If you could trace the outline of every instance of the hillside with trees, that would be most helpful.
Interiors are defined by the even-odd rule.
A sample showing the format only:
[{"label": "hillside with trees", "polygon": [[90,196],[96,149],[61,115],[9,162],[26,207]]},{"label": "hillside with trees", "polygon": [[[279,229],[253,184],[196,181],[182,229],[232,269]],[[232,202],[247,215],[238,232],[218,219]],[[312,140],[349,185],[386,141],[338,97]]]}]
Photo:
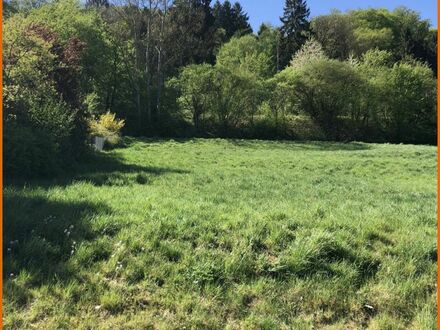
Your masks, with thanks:
[{"label": "hillside with trees", "polygon": [[8,173],[30,176],[50,173],[81,158],[90,144],[90,120],[109,112],[125,122],[122,134],[132,136],[192,137],[230,137],[276,139],[352,141],[433,144],[436,140],[436,115],[437,31],[415,11],[402,7],[391,11],[383,9],[362,9],[343,13],[336,11],[312,19],[306,0],[287,0],[279,26],[262,25],[258,31],[252,31],[248,16],[239,3],[204,0],[153,0],[131,1],[88,0],[85,4],[74,0],[48,1],[12,0],[4,3],[3,67],[4,87],[5,168]]}]

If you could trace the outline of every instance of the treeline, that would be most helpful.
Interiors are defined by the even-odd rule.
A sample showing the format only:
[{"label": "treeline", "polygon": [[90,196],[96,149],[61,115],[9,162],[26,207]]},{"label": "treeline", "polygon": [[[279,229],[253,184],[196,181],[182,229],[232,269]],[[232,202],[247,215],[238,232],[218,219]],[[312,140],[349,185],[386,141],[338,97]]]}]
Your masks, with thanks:
[{"label": "treeline", "polygon": [[125,0],[110,3],[105,0],[90,0],[83,4],[74,0],[44,1],[12,0],[4,3],[3,69],[4,85],[5,171],[21,175],[50,174],[56,169],[75,162],[87,149],[90,131],[88,123],[93,116],[109,112],[125,120],[124,134],[154,136],[208,136],[307,139],[356,140],[384,142],[435,143],[437,32],[415,12],[404,7],[391,11],[383,9],[354,10],[346,13],[334,12],[310,20],[310,12],[304,0],[287,0],[279,28],[263,24],[255,34],[250,27],[248,17],[239,3],[204,0]]}]

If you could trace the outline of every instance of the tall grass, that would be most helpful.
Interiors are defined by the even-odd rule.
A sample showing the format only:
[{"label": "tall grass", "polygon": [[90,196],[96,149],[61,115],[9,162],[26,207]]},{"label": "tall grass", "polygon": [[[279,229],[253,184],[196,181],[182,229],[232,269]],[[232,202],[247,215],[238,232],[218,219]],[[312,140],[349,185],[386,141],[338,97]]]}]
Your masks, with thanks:
[{"label": "tall grass", "polygon": [[435,147],[352,143],[300,143],[230,140],[201,140],[164,141],[127,139],[125,148],[116,149],[82,165],[72,176],[37,182],[17,183],[5,187],[5,260],[4,311],[6,328],[15,329],[43,328],[114,329],[224,329],[361,329],[434,329],[436,322],[436,151]]}]

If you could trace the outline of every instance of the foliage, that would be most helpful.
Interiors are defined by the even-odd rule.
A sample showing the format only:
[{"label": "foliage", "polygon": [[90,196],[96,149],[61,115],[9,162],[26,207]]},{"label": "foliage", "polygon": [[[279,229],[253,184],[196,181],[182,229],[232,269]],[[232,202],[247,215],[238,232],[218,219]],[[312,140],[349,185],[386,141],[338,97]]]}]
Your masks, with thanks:
[{"label": "foliage", "polygon": [[252,35],[249,35],[238,38],[233,38],[227,43],[221,47],[217,56],[217,65],[227,68],[233,72],[244,71],[255,76],[256,79],[268,78],[273,70],[271,67],[271,59],[262,46],[259,39]]},{"label": "foliage", "polygon": [[275,78],[279,81],[278,88],[284,88],[286,82],[290,97],[294,99],[294,103],[300,110],[307,114],[321,126],[329,139],[339,139],[343,138],[340,118],[344,116],[348,116],[358,108],[358,103],[362,95],[362,91],[364,82],[361,76],[347,63],[337,61],[323,58],[307,63],[300,68],[288,67]]},{"label": "foliage", "polygon": [[352,20],[350,16],[337,11],[334,11],[327,15],[321,15],[312,19],[311,24],[311,29],[314,37],[323,47],[327,56],[331,58],[342,60],[346,60],[354,50],[355,38],[353,24]]},{"label": "foliage", "polygon": [[303,46],[293,57],[290,63],[290,67],[295,69],[299,69],[304,66],[310,63],[326,58],[324,51],[321,44],[313,39],[309,39]]},{"label": "foliage", "polygon": [[272,76],[279,71],[280,65],[280,33],[279,29],[269,25],[262,24],[258,33],[258,40],[260,47],[267,55],[270,61],[270,65],[271,69],[270,72]]},{"label": "foliage", "polygon": [[221,37],[217,32],[213,10],[210,6],[210,1],[190,0],[174,1],[173,5],[170,10],[169,19],[170,28],[165,32],[170,40],[169,46],[170,48],[170,66],[176,68],[196,63],[199,64],[206,62],[213,64],[215,61],[215,52],[221,43]]},{"label": "foliage", "polygon": [[120,120],[116,119],[116,115],[109,112],[101,115],[97,118],[94,118],[89,121],[89,125],[92,136],[104,137],[110,145],[117,145],[120,141],[120,137],[121,131],[125,124],[124,120]]},{"label": "foliage", "polygon": [[[279,138],[301,138],[321,136],[311,127],[318,127],[328,139],[388,142],[435,143],[435,82],[437,50],[436,30],[416,12],[403,7],[392,10],[369,8],[321,15],[309,21],[310,12],[305,1],[288,0],[280,28],[263,24],[257,35],[252,35],[247,14],[238,3],[203,0],[148,0],[141,4],[128,1],[107,6],[104,0],[82,4],[76,0],[53,1],[12,1],[5,6],[3,46],[4,80],[4,123],[24,132],[22,137],[47,136],[47,152],[53,152],[52,157],[62,159],[58,166],[73,162],[84,155],[88,139],[88,118],[109,111],[125,121],[124,134],[137,135],[221,136]],[[279,73],[290,62],[290,67]]]},{"label": "foliage", "polygon": [[310,23],[308,19],[310,11],[305,0],[285,0],[284,15],[280,18],[282,23],[280,30],[281,35],[280,46],[282,50],[281,63],[281,67],[286,67],[289,63],[293,55],[301,48],[308,38],[310,30]]},{"label": "foliage", "polygon": [[53,137],[41,130],[13,123],[4,124],[4,173],[9,177],[16,177],[27,178],[31,177],[53,175],[60,167],[60,155],[58,141],[54,140]]},{"label": "foliage", "polygon": [[227,134],[229,130],[237,128],[247,122],[252,124],[259,106],[265,97],[265,78],[269,76],[271,68],[269,56],[261,49],[258,38],[251,36],[244,36],[239,38],[233,38],[219,50],[216,66],[204,65],[194,65],[184,68],[178,77],[170,81],[169,85],[178,89],[180,93],[178,100],[181,110],[190,112],[195,128],[199,130],[203,120],[206,127],[209,121],[221,134]]},{"label": "foliage", "polygon": [[391,52],[377,49],[372,49],[363,54],[362,59],[362,63],[365,69],[371,68],[373,69],[376,68],[391,67],[394,63],[393,56]]},{"label": "foliage", "polygon": [[[75,0],[65,0],[54,2],[46,5],[37,10],[32,11],[29,15],[28,20],[47,27],[59,35],[60,42],[71,47],[76,43],[82,45],[81,56],[72,52],[65,57],[70,60],[75,60],[76,78],[63,79],[65,86],[65,90],[79,94],[85,95],[91,93],[96,93],[99,97],[100,107],[108,110],[107,100],[109,91],[107,90],[107,86],[112,78],[112,74],[114,69],[112,56],[114,51],[111,46],[108,34],[103,21],[99,15],[95,10],[83,10],[80,3]],[[79,99],[74,106],[79,107]]]},{"label": "foliage", "polygon": [[244,13],[242,8],[239,2],[235,2],[232,6],[231,1],[227,0],[222,3],[218,0],[217,0],[213,7],[213,13],[215,20],[215,26],[224,30],[225,32],[225,41],[227,41],[234,36],[241,36],[247,34],[252,33],[252,29],[249,23],[249,18],[246,13]]},{"label": "foliage", "polygon": [[372,8],[355,10],[344,13],[334,11],[327,15],[322,15],[314,18],[311,23],[312,31],[315,37],[322,45],[328,56],[336,59],[345,60],[352,54],[360,57],[369,50],[377,48],[391,52],[395,61],[411,56],[423,62],[427,62],[436,74],[437,64],[434,58],[437,52],[433,41],[435,30],[431,30],[429,21],[421,19],[419,13],[404,7],[399,7],[393,11]]},{"label": "foliage", "polygon": [[183,68],[178,78],[174,78],[168,82],[169,86],[170,87],[178,89],[180,93],[180,97],[178,97],[178,102],[184,112],[188,111],[193,122],[195,129],[199,130],[204,115],[212,108],[212,104],[216,101],[212,92],[214,80],[213,82],[214,68],[210,65],[206,64],[204,65],[193,65]]},{"label": "foliage", "polygon": [[388,141],[403,141],[409,143],[415,143],[419,142],[430,143],[435,143],[436,121],[436,104],[435,100],[437,92],[436,81],[432,76],[432,71],[425,65],[418,62],[407,63],[404,62],[400,63],[396,63],[390,67],[383,66],[370,67],[368,71],[371,75],[371,84],[375,87],[376,106],[374,114],[376,123],[385,136]]},{"label": "foliage", "polygon": [[[50,166],[54,165],[61,166],[64,162],[71,162],[83,151],[85,139],[85,132],[82,127],[84,118],[77,108],[79,101],[79,95],[74,82],[78,76],[77,65],[83,46],[77,39],[73,38],[63,43],[56,32],[45,26],[31,21],[23,16],[17,15],[12,17],[5,23],[4,48],[4,123],[8,130],[16,128],[19,136],[5,140],[8,163],[5,167],[8,175],[21,175],[26,176],[50,173]],[[40,140],[37,142],[24,140],[28,138]],[[28,164],[35,164],[34,168],[30,169]],[[27,147],[20,146],[23,142]]]}]

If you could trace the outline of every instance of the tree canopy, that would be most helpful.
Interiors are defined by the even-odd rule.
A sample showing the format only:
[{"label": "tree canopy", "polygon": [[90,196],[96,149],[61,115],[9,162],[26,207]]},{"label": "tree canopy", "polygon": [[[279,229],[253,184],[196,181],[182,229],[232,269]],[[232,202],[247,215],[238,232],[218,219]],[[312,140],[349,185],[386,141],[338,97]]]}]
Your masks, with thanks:
[{"label": "tree canopy", "polygon": [[[4,129],[18,132],[5,140],[5,151],[11,162],[4,167],[9,171],[28,174],[48,173],[78,159],[88,150],[90,134],[86,123],[96,116],[104,115],[124,120],[123,133],[128,135],[171,136],[217,136],[351,140],[426,143],[435,143],[437,48],[436,30],[416,12],[403,7],[393,10],[369,8],[317,16],[310,20],[310,11],[305,0],[287,0],[280,26],[262,25],[257,34],[252,33],[248,16],[239,3],[202,0],[146,0],[142,2],[125,1],[117,2],[62,0],[54,2],[24,2],[12,0],[5,5],[3,46],[4,104]],[[56,165],[48,159],[57,159]]]}]

